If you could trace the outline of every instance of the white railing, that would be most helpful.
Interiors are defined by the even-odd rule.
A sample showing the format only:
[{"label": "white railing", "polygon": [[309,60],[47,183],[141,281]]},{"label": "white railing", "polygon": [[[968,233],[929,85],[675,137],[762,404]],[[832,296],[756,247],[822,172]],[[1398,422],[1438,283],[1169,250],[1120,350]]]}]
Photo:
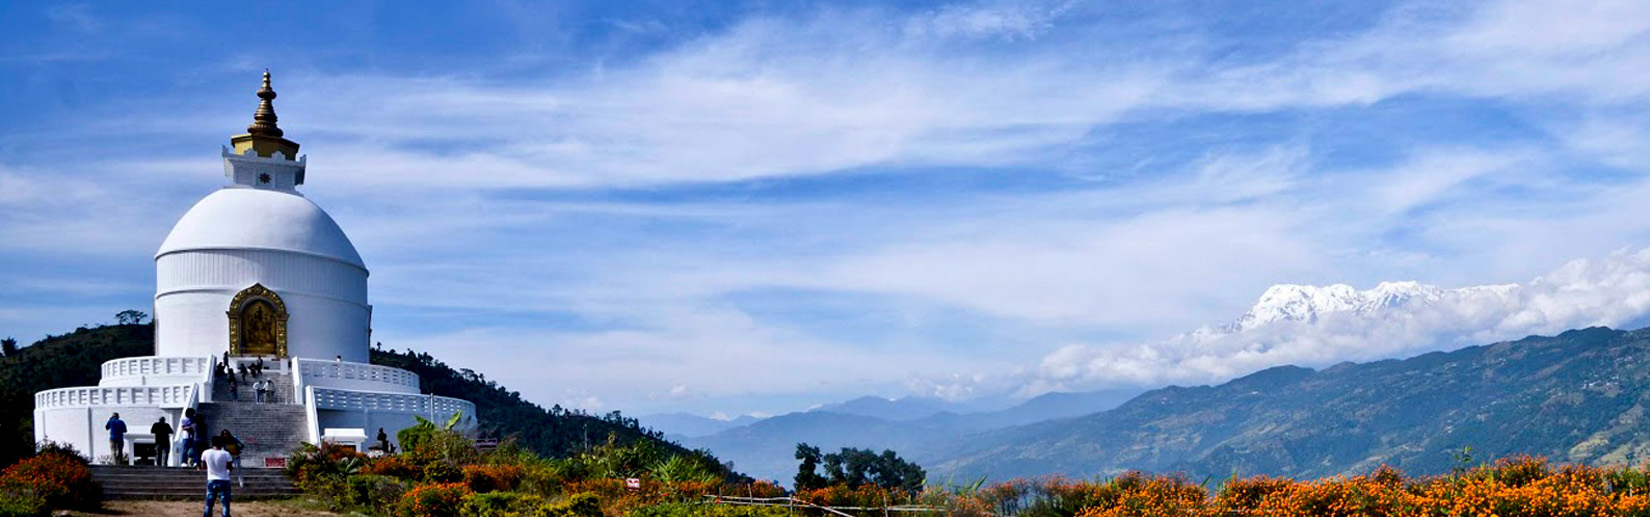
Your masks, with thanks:
[{"label": "white railing", "polygon": [[101,368],[102,378],[152,376],[198,376],[209,372],[212,367],[211,359],[204,357],[172,357],[149,356],[117,359],[104,362]]},{"label": "white railing", "polygon": [[144,386],[76,387],[55,389],[40,392],[35,395],[35,409],[43,409],[89,407],[150,406],[168,408],[189,407],[196,401],[193,384],[181,384],[162,386]]},{"label": "white railing", "polygon": [[431,395],[335,389],[312,386],[308,389],[312,395],[314,408],[328,410],[391,412],[423,415],[427,418],[433,420],[450,418],[453,413],[461,413],[466,417],[474,419],[476,408],[473,403],[461,399]]},{"label": "white railing", "polygon": [[416,392],[419,388],[419,377],[412,372],[391,367],[360,363],[307,359],[295,359],[296,368],[304,383],[309,385],[326,386],[329,380],[336,380],[375,384],[404,388]]}]

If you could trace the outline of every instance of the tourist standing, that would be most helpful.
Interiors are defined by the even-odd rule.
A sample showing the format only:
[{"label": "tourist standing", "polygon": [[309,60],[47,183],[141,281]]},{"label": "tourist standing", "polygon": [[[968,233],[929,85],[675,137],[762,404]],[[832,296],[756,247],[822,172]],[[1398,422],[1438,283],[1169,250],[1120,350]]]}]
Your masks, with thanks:
[{"label": "tourist standing", "polygon": [[230,503],[231,499],[230,472],[234,469],[232,455],[224,449],[224,441],[222,437],[213,437],[211,441],[212,449],[204,452],[200,463],[207,472],[207,494],[203,517],[211,517],[214,502],[221,498],[223,506],[222,517],[231,517]]},{"label": "tourist standing", "polygon": [[378,431],[376,438],[379,443],[380,449],[386,454],[390,453],[389,448],[388,436],[384,428],[380,427]]},{"label": "tourist standing", "polygon": [[197,460],[197,464],[202,453],[210,448],[212,433],[210,433],[209,428],[203,418],[196,418],[195,427],[200,437],[196,440],[196,450],[192,452]]},{"label": "tourist standing", "polygon": [[162,415],[156,423],[152,424],[150,431],[154,436],[156,455],[156,466],[163,467],[169,466],[169,461],[172,444],[171,439],[174,432],[173,428],[166,422],[166,418]]},{"label": "tourist standing", "polygon": [[230,430],[225,429],[220,432],[219,438],[223,440],[225,450],[231,454],[235,471],[235,476],[238,482],[240,488],[244,488],[244,470],[242,469],[241,454],[245,446],[245,444],[232,434]]},{"label": "tourist standing", "polygon": [[267,398],[270,387],[270,380],[261,380],[254,384],[256,391],[257,399],[259,403],[267,402]]},{"label": "tourist standing", "polygon": [[195,421],[196,413],[193,408],[186,408],[183,419],[180,422],[180,429],[184,434],[182,451],[183,455],[180,461],[181,464],[193,468],[196,464],[195,450],[199,435],[198,432],[198,427]]},{"label": "tourist standing", "polygon": [[121,464],[124,457],[124,436],[128,430],[124,421],[120,419],[119,413],[113,413],[110,418],[106,423],[105,427],[109,432],[110,445],[112,460],[117,464]]},{"label": "tourist standing", "polygon": [[229,394],[232,401],[238,401],[238,383],[232,375],[228,382]]}]

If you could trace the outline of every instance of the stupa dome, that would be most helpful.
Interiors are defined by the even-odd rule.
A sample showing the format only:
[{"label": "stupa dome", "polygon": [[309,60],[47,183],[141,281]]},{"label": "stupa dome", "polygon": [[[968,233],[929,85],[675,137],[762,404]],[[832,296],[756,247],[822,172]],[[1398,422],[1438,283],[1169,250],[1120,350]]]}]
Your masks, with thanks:
[{"label": "stupa dome", "polygon": [[305,197],[292,192],[231,186],[217,191],[201,200],[184,215],[174,227],[156,254],[156,258],[171,253],[189,250],[262,250],[292,252],[340,261],[365,269],[364,263],[353,245],[339,226],[323,209]]}]

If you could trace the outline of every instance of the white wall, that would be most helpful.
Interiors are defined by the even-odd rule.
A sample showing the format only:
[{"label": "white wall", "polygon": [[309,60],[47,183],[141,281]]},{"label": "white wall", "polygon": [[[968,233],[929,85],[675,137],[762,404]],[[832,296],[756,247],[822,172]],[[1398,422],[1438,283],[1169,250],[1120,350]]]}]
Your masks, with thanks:
[{"label": "white wall", "polygon": [[229,346],[227,311],[236,293],[258,283],[279,294],[288,312],[288,351],[290,356],[323,359],[342,357],[347,361],[369,362],[370,307],[367,303],[367,270],[339,260],[297,253],[268,250],[191,250],[165,254],[157,258],[157,292],[155,304],[157,328],[157,355],[180,356],[220,356]]},{"label": "white wall", "polygon": [[400,444],[396,437],[398,431],[418,424],[414,414],[404,413],[361,411],[317,410],[317,416],[321,429],[336,428],[359,428],[364,430],[368,440],[364,448],[377,444],[376,437],[379,428],[384,428],[392,444],[399,448]]},{"label": "white wall", "polygon": [[[87,455],[96,463],[112,453],[104,425],[112,414],[118,412],[127,425],[129,433],[148,433],[150,427],[160,416],[165,416],[169,424],[176,430],[182,410],[171,410],[154,407],[80,407],[39,410],[34,411],[35,438],[37,442],[47,440],[68,444]],[[181,434],[174,434],[174,440],[181,440]],[[133,452],[129,446],[126,452],[129,456]]]}]

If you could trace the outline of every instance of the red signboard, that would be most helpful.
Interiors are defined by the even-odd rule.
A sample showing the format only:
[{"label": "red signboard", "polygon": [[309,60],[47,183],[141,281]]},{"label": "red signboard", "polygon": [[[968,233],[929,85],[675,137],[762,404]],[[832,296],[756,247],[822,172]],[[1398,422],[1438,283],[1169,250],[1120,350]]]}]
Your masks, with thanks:
[{"label": "red signboard", "polygon": [[285,468],[287,464],[287,458],[283,457],[267,457],[263,459],[265,468]]}]

